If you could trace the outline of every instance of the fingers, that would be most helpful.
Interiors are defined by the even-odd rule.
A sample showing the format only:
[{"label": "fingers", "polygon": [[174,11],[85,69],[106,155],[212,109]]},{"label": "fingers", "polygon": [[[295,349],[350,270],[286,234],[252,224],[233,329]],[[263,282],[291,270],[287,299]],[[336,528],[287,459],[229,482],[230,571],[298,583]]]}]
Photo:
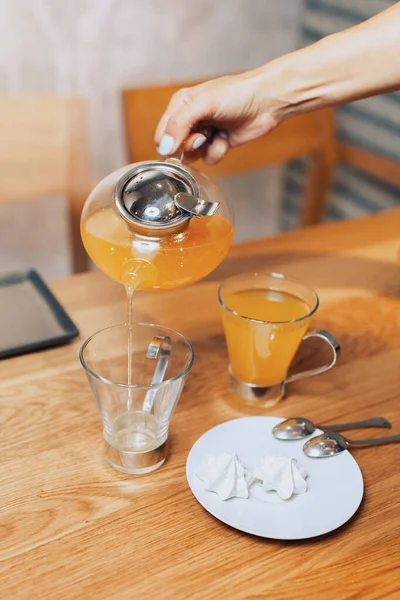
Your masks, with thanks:
[{"label": "fingers", "polygon": [[[190,135],[197,124],[212,117],[214,111],[214,107],[212,101],[209,96],[204,96],[201,94],[194,97],[186,104],[182,98],[175,99],[170,107],[168,107],[167,112],[162,119],[157,130],[156,141],[159,137],[161,132],[161,137],[158,148],[159,153],[164,156],[173,154],[184,142]],[[204,143],[204,138],[197,136],[192,143],[200,144]],[[164,132],[162,130],[165,122]]]},{"label": "fingers", "polygon": [[215,137],[211,144],[208,146],[206,148],[203,159],[206,164],[211,165],[216,164],[221,161],[230,149],[229,137],[226,131],[221,131]]},{"label": "fingers", "polygon": [[184,143],[184,148],[185,152],[193,151],[198,150],[202,147],[204,150],[204,145],[207,141],[207,136],[203,133],[197,132],[188,136],[188,137]]},{"label": "fingers", "polygon": [[191,97],[188,89],[182,89],[177,92],[173,94],[165,111],[157,127],[154,140],[157,146],[160,144],[161,140],[166,128],[166,126],[171,116],[183,106],[189,102]]},{"label": "fingers", "polygon": [[188,164],[197,160],[203,156],[207,148],[207,138],[204,134],[198,133],[194,133],[189,136],[184,143],[183,148],[183,155],[182,159],[184,163]]},{"label": "fingers", "polygon": [[[228,132],[220,131],[215,135],[216,129],[212,125],[221,123],[221,103],[220,94],[216,93],[221,85],[221,79],[189,88],[184,88],[173,95],[165,112],[158,125],[155,136],[155,141],[158,146],[158,153],[163,156],[171,156],[181,149],[184,153],[184,162],[191,162],[203,156],[206,163],[212,165],[220,161],[228,151],[230,147]],[[226,86],[226,81],[222,87]]]},{"label": "fingers", "polygon": [[229,135],[226,131],[219,131],[212,136],[210,132],[204,133],[207,129],[200,133],[195,133],[189,136],[189,137],[184,144],[184,153],[182,159],[184,163],[189,164],[201,158],[209,165],[213,165],[220,161],[226,154],[230,148]]}]

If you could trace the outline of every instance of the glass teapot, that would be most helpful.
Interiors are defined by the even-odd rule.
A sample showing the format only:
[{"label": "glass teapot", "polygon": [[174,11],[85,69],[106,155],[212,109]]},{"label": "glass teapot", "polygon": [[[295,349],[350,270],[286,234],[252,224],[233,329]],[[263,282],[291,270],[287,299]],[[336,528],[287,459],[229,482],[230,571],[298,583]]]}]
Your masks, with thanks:
[{"label": "glass teapot", "polygon": [[171,157],[165,161],[147,161],[129,165],[112,173],[100,182],[89,195],[82,212],[81,225],[81,235],[87,253],[100,270],[113,279],[131,288],[160,290],[171,289],[192,283],[203,278],[217,267],[228,252],[234,233],[232,213],[218,186],[203,174]]}]

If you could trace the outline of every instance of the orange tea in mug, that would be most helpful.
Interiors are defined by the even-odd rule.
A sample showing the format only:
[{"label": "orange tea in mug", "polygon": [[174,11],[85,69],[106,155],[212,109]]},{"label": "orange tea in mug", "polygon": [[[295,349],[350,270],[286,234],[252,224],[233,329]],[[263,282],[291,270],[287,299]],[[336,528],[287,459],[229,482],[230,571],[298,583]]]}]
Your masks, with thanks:
[{"label": "orange tea in mug", "polygon": [[[222,284],[219,291],[219,299],[222,309],[222,317],[229,355],[231,376],[237,381],[252,387],[269,388],[287,381],[287,375],[291,362],[309,327],[312,315],[316,312],[319,302],[316,293],[306,285],[278,274],[250,274],[233,277]],[[335,363],[338,345],[332,336],[326,332],[316,332],[317,337],[323,338],[333,349]],[[308,376],[323,372],[319,368],[301,375]],[[322,369],[327,370],[327,366]]]}]

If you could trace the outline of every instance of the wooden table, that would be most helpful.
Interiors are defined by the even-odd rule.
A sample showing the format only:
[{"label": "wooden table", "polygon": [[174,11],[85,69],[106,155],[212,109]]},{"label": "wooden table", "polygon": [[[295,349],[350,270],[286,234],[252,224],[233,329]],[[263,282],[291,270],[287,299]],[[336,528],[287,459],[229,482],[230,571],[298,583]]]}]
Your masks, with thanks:
[{"label": "wooden table", "polygon": [[[232,273],[264,269],[282,271],[307,281],[318,290],[322,306],[315,319],[315,326],[332,330],[344,348],[339,364],[331,373],[292,385],[286,400],[266,414],[290,416],[301,414],[318,421],[345,421],[381,415],[393,420],[394,431],[400,432],[400,211],[360,220],[295,232],[288,235],[235,247],[224,264],[207,281],[188,288],[163,294],[143,294],[137,302],[138,316],[175,327],[190,337],[196,350],[196,361],[172,424],[172,450],[166,466],[151,475],[136,478],[122,475],[107,466],[103,458],[101,422],[77,355],[81,340],[68,346],[0,362],[0,461],[0,595],[2,599],[159,599],[270,598],[281,600],[313,597],[369,600],[399,597],[399,473],[400,445],[354,450],[365,478],[365,499],[356,516],[344,527],[321,539],[293,543],[263,540],[235,531],[212,518],[193,498],[185,479],[185,462],[189,449],[201,434],[218,423],[247,414],[265,414],[263,410],[244,409],[232,402],[227,388],[226,369],[227,360],[216,298],[218,280]],[[81,330],[81,339],[104,326],[125,319],[124,291],[99,274],[86,274],[55,283],[52,287]],[[310,364],[318,359],[307,351],[299,361]],[[353,433],[360,438],[366,431]]]}]

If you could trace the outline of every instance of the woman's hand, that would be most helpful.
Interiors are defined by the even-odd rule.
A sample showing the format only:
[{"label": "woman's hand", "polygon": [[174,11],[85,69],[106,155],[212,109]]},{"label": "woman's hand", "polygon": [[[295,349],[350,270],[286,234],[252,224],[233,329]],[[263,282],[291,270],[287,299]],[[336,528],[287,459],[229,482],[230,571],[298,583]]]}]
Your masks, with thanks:
[{"label": "woman's hand", "polygon": [[182,89],[173,95],[156,131],[155,139],[160,155],[172,155],[179,149],[184,150],[184,161],[189,162],[202,156],[206,164],[215,164],[223,158],[229,149],[261,136],[273,129],[278,123],[278,102],[272,98],[266,98],[260,88],[264,86],[262,70],[256,70],[243,74],[223,77],[189,88]]},{"label": "woman's hand", "polygon": [[281,121],[291,116],[309,111],[363,98],[376,94],[400,89],[400,1],[392,7],[359,25],[339,33],[331,35],[310,46],[279,58],[258,69],[239,75],[223,77],[177,92],[172,98],[157,128],[155,139],[161,155],[171,155],[180,149],[185,151],[185,162],[203,156],[206,164],[214,164],[221,160],[229,149],[261,136],[271,130]]}]

